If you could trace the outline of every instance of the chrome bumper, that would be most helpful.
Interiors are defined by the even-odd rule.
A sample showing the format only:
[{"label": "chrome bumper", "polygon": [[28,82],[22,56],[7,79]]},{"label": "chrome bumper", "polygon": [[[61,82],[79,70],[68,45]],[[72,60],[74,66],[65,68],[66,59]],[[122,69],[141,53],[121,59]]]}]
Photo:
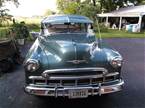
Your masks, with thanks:
[{"label": "chrome bumper", "polygon": [[25,87],[25,91],[30,94],[41,96],[51,96],[56,97],[60,96],[65,97],[65,96],[69,97],[70,94],[69,93],[70,90],[88,90],[88,96],[90,95],[94,96],[92,95],[99,95],[115,92],[122,90],[122,86],[124,85],[124,81],[121,79],[119,80],[117,80],[113,82],[109,82],[101,84],[102,83],[100,83],[96,85],[77,86],[63,87],[58,87],[52,88],[48,86],[42,86],[38,85],[40,86],[33,84],[32,86],[32,84]]}]

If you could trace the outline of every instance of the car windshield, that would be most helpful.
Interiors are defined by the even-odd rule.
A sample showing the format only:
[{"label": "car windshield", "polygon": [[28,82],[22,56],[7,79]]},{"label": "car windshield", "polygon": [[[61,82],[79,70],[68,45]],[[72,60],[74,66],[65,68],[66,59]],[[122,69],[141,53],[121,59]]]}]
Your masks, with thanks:
[{"label": "car windshield", "polygon": [[66,32],[73,33],[86,33],[87,31],[87,24],[79,23],[66,23],[64,24],[47,24],[45,25],[47,30],[48,30],[49,33],[68,33]]}]

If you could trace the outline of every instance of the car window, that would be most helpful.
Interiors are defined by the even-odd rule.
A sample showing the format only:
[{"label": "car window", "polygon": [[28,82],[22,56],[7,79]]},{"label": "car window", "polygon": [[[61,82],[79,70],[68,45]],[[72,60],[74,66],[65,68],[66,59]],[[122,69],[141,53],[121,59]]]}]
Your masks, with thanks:
[{"label": "car window", "polygon": [[46,24],[46,28],[47,28],[49,33],[64,33],[68,32],[73,33],[86,33],[87,31],[87,24],[75,23],[67,23],[63,24]]}]

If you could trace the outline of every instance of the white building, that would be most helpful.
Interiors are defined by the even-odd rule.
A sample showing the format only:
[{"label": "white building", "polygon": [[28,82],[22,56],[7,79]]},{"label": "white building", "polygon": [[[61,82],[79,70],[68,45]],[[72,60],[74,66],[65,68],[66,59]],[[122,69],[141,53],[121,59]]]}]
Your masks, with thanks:
[{"label": "white building", "polygon": [[145,30],[145,5],[141,5],[139,6],[134,6],[123,8],[121,8],[118,10],[113,11],[108,13],[98,14],[96,15],[99,17],[103,18],[103,21],[104,19],[106,25],[110,24],[109,25],[111,28],[113,24],[116,24],[118,29],[121,30],[119,29],[123,28],[123,25],[132,24],[136,24],[138,29],[138,32],[142,31],[140,30]]}]

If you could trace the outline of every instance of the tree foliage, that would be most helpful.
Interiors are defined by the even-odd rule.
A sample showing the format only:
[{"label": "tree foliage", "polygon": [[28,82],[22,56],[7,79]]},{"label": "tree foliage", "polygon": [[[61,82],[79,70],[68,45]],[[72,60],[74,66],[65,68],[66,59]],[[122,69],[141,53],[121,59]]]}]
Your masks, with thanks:
[{"label": "tree foliage", "polygon": [[87,0],[83,2],[80,4],[80,14],[86,16],[95,21],[96,17],[95,19],[97,13],[100,13],[100,7],[97,3],[96,5],[96,2],[92,2],[89,0]]},{"label": "tree foliage", "polygon": [[99,5],[96,4],[96,1],[92,0],[85,0],[81,2],[81,0],[57,0],[57,6],[60,12],[60,13],[69,14],[75,14],[87,16],[89,17],[93,20],[95,20],[96,13],[99,13],[100,12],[100,8]]},{"label": "tree foliage", "polygon": [[99,0],[99,2],[101,6],[101,10],[105,10],[105,12],[109,12],[116,9],[117,7],[122,8],[120,7],[124,7],[124,4],[129,5],[127,3],[129,2],[135,5],[142,4],[143,4],[144,0]]},{"label": "tree foliage", "polygon": [[57,6],[60,11],[60,13],[71,14],[82,14],[88,16],[89,13],[89,17],[91,13],[91,15],[95,15],[92,13],[97,12],[95,13],[99,12],[103,12],[101,11],[108,12],[109,12],[118,8],[121,8],[126,6],[124,5],[128,5],[128,1],[130,4],[136,5],[143,4],[145,4],[145,0],[57,0]]},{"label": "tree foliage", "polygon": [[140,4],[144,4],[145,6],[145,0],[143,0],[140,2]]},{"label": "tree foliage", "polygon": [[6,21],[11,20],[12,16],[13,15],[9,15],[8,12],[9,10],[5,8],[4,9],[4,4],[7,2],[13,2],[17,7],[19,4],[18,0],[0,0],[0,26],[2,26],[5,22],[8,23],[8,22]]},{"label": "tree foliage", "polygon": [[8,12],[10,10],[6,9],[0,9],[0,26],[2,26],[6,21],[6,24],[8,20],[11,20],[12,16],[13,15],[9,15]]},{"label": "tree foliage", "polygon": [[57,6],[60,11],[60,13],[69,14],[77,14],[78,13],[79,5],[80,5],[79,1],[63,0],[57,0]]},{"label": "tree foliage", "polygon": [[0,0],[0,7],[4,6],[4,3],[9,2],[13,2],[17,7],[19,4],[18,0]]}]

